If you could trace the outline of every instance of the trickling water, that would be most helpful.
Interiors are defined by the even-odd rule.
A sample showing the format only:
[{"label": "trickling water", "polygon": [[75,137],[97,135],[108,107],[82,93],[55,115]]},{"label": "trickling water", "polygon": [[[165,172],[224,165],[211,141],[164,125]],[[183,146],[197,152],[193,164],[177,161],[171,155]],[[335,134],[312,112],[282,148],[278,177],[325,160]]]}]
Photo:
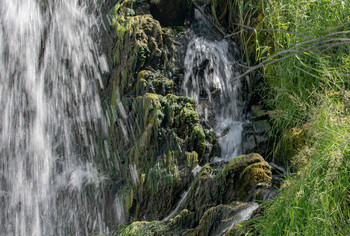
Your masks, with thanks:
[{"label": "trickling water", "polygon": [[225,229],[222,233],[223,234],[234,227],[237,224],[241,222],[249,220],[252,216],[254,212],[259,206],[259,204],[254,202],[251,203],[250,202],[246,208],[242,210],[238,213],[231,219],[233,220],[230,225],[230,226]]},{"label": "trickling water", "polygon": [[100,206],[101,193],[97,190],[103,179],[92,159],[97,153],[93,133],[100,132],[103,122],[97,88],[101,80],[98,62],[104,59],[97,54],[96,46],[91,36],[91,29],[96,23],[96,17],[88,11],[94,7],[94,2],[75,0],[42,1],[38,0],[1,0],[0,5],[0,153],[0,190],[0,235],[66,235],[70,234],[85,235],[104,231],[103,210]]},{"label": "trickling water", "polygon": [[114,201],[114,210],[116,214],[116,218],[117,224],[124,223],[126,222],[126,218],[124,208],[122,202],[118,196],[117,196]]},{"label": "trickling water", "polygon": [[[194,181],[193,181],[188,190],[183,193],[180,200],[178,202],[174,210],[166,217],[161,221],[165,222],[169,220],[175,216],[178,212],[180,208],[181,208],[183,204],[187,199],[189,195],[188,195],[191,191],[193,187],[194,183]],[[200,171],[201,171],[202,167],[198,165],[192,170],[192,173],[194,177],[195,178]]]},{"label": "trickling water", "polygon": [[232,85],[231,80],[239,73],[237,69],[237,61],[235,57],[238,53],[238,48],[224,39],[220,40],[216,39],[214,30],[203,16],[196,10],[197,27],[201,28],[199,33],[194,29],[192,33],[192,39],[188,46],[185,59],[185,74],[183,86],[186,96],[190,96],[197,101],[199,114],[204,118],[204,122],[211,123],[214,119],[214,129],[219,137],[219,142],[221,149],[221,157],[216,160],[230,160],[242,153],[242,124],[243,120],[242,115],[242,103],[240,96],[242,87],[240,79],[236,81]]}]

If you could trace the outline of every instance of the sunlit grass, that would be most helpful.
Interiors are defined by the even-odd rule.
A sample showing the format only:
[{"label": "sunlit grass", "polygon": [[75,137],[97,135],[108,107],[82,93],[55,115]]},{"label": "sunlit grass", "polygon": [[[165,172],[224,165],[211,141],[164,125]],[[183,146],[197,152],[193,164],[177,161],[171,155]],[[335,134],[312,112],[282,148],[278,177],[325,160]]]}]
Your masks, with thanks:
[{"label": "sunlit grass", "polygon": [[313,118],[309,121],[313,124],[309,131],[315,142],[308,147],[303,147],[308,150],[309,159],[306,165],[298,171],[297,176],[286,181],[283,186],[281,196],[271,203],[264,212],[262,217],[255,220],[255,224],[258,234],[265,235],[346,235],[350,233],[349,219],[350,205],[350,180],[349,176],[350,170],[350,119],[344,113],[343,105],[330,99],[325,99],[320,106],[311,111]]},{"label": "sunlit grass", "polygon": [[[350,98],[350,7],[346,1],[330,0],[307,1],[303,0],[271,0],[255,2],[251,1],[257,9],[239,11],[249,13],[240,15],[241,24],[254,23],[254,33],[244,33],[242,38],[247,50],[254,44],[256,65],[251,71],[261,68],[267,85],[263,92],[266,104],[271,110],[270,115],[273,126],[271,133],[271,141],[273,148],[270,158],[283,162],[295,172],[295,176],[289,179],[283,184],[280,196],[266,206],[262,216],[254,220],[252,234],[267,235],[350,235],[350,227]],[[234,1],[240,2],[243,8],[248,1]],[[251,16],[259,21],[248,20]]]}]

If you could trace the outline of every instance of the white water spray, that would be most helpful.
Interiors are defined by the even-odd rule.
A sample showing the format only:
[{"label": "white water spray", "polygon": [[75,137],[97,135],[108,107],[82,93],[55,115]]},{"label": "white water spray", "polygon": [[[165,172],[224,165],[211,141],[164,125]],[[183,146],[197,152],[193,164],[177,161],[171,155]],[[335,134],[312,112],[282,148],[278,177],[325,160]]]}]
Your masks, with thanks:
[{"label": "white water spray", "polygon": [[[219,41],[215,39],[209,39],[207,35],[213,35],[214,33],[207,29],[201,37],[194,33],[188,46],[185,59],[185,73],[183,87],[186,95],[195,99],[198,105],[198,111],[201,116],[204,117],[204,121],[209,123],[214,119],[214,129],[219,137],[219,142],[221,149],[221,156],[216,159],[229,161],[242,153],[242,132],[243,128],[242,107],[242,102],[240,99],[240,94],[242,85],[240,80],[235,81],[233,85],[231,82],[232,78],[237,75],[236,65],[237,63],[233,55],[237,49],[234,45],[230,45],[227,40],[223,39]],[[210,29],[211,27],[204,17],[197,11],[196,18],[200,27]]]},{"label": "white water spray", "polygon": [[97,206],[100,196],[97,188],[103,179],[94,164],[93,158],[97,153],[93,134],[101,130],[102,119],[100,101],[97,91],[98,85],[101,81],[98,62],[104,57],[97,54],[96,46],[91,36],[91,29],[96,23],[96,17],[88,12],[95,4],[86,1],[72,0],[47,1],[33,0],[1,0],[0,5],[0,118],[0,177],[1,197],[0,209],[0,235],[66,235],[71,234],[80,235],[104,232],[103,209]]}]

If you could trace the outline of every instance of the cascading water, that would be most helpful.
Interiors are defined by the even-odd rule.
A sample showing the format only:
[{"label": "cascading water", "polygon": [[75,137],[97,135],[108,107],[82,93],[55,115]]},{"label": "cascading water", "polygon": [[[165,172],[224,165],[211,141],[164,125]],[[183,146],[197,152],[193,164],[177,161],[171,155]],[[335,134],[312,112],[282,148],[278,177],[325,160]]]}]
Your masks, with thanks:
[{"label": "cascading water", "polygon": [[237,47],[224,39],[217,41],[218,35],[212,28],[206,19],[196,10],[195,14],[197,25],[194,25],[192,32],[192,39],[188,46],[185,59],[185,74],[183,86],[186,96],[190,96],[196,100],[198,105],[198,111],[205,123],[210,123],[214,120],[214,123],[208,126],[213,126],[219,137],[219,142],[221,149],[221,157],[216,158],[216,160],[230,160],[242,153],[242,135],[243,125],[242,102],[240,98],[242,87],[240,80],[235,81],[233,85],[231,81],[233,77],[239,75],[236,56],[240,53]]},{"label": "cascading water", "polygon": [[95,2],[75,0],[44,1],[38,0],[1,0],[0,5],[0,149],[1,156],[0,163],[1,190],[0,231],[0,235],[84,235],[106,231],[103,221],[103,204],[98,204],[102,197],[98,188],[103,179],[92,159],[96,154],[95,136],[91,134],[102,131],[104,125],[96,81],[101,82],[99,61],[101,61],[91,34],[91,29],[96,23],[96,17],[88,11],[95,7]]},{"label": "cascading water", "polygon": [[[219,137],[219,142],[221,150],[221,156],[214,159],[213,161],[229,161],[243,153],[242,146],[242,137],[243,125],[246,121],[243,113],[242,88],[242,81],[238,80],[232,81],[232,79],[240,74],[238,67],[239,53],[238,47],[224,39],[218,40],[216,39],[221,38],[198,10],[196,10],[195,15],[196,21],[190,33],[192,38],[188,45],[184,63],[185,71],[183,86],[186,95],[195,99],[198,105],[197,110],[202,119],[203,123],[213,128]],[[245,208],[236,214],[229,226],[219,234],[222,235],[236,224],[242,221],[248,220],[259,205],[253,202],[247,204]]]}]

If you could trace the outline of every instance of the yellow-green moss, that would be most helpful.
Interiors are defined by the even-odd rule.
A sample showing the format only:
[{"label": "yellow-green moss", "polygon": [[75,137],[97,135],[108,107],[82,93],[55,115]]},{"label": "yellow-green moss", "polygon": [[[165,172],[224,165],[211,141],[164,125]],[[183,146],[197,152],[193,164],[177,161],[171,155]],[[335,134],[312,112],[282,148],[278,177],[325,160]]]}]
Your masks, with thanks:
[{"label": "yellow-green moss", "polygon": [[199,125],[195,125],[192,130],[191,137],[191,141],[193,144],[193,150],[194,150],[198,153],[200,160],[204,158],[204,156],[206,149],[206,145],[205,138],[206,138],[205,134],[203,130]]},{"label": "yellow-green moss", "polygon": [[227,175],[232,174],[230,175],[234,175],[235,173],[239,174],[248,166],[252,164],[261,162],[265,162],[265,161],[259,154],[253,153],[252,154],[246,155],[242,155],[237,157],[232,160],[227,164],[225,166],[221,172],[220,176],[224,179],[226,179]]},{"label": "yellow-green moss", "polygon": [[192,170],[197,164],[198,166],[198,154],[194,151],[192,152],[188,152],[186,153],[187,161],[187,165],[190,170]]},{"label": "yellow-green moss", "polygon": [[138,236],[148,236],[157,235],[157,232],[162,232],[166,227],[162,222],[156,221],[149,222],[145,221],[136,221],[131,224],[118,232],[117,231],[118,235],[123,236],[129,236],[133,235]]}]

